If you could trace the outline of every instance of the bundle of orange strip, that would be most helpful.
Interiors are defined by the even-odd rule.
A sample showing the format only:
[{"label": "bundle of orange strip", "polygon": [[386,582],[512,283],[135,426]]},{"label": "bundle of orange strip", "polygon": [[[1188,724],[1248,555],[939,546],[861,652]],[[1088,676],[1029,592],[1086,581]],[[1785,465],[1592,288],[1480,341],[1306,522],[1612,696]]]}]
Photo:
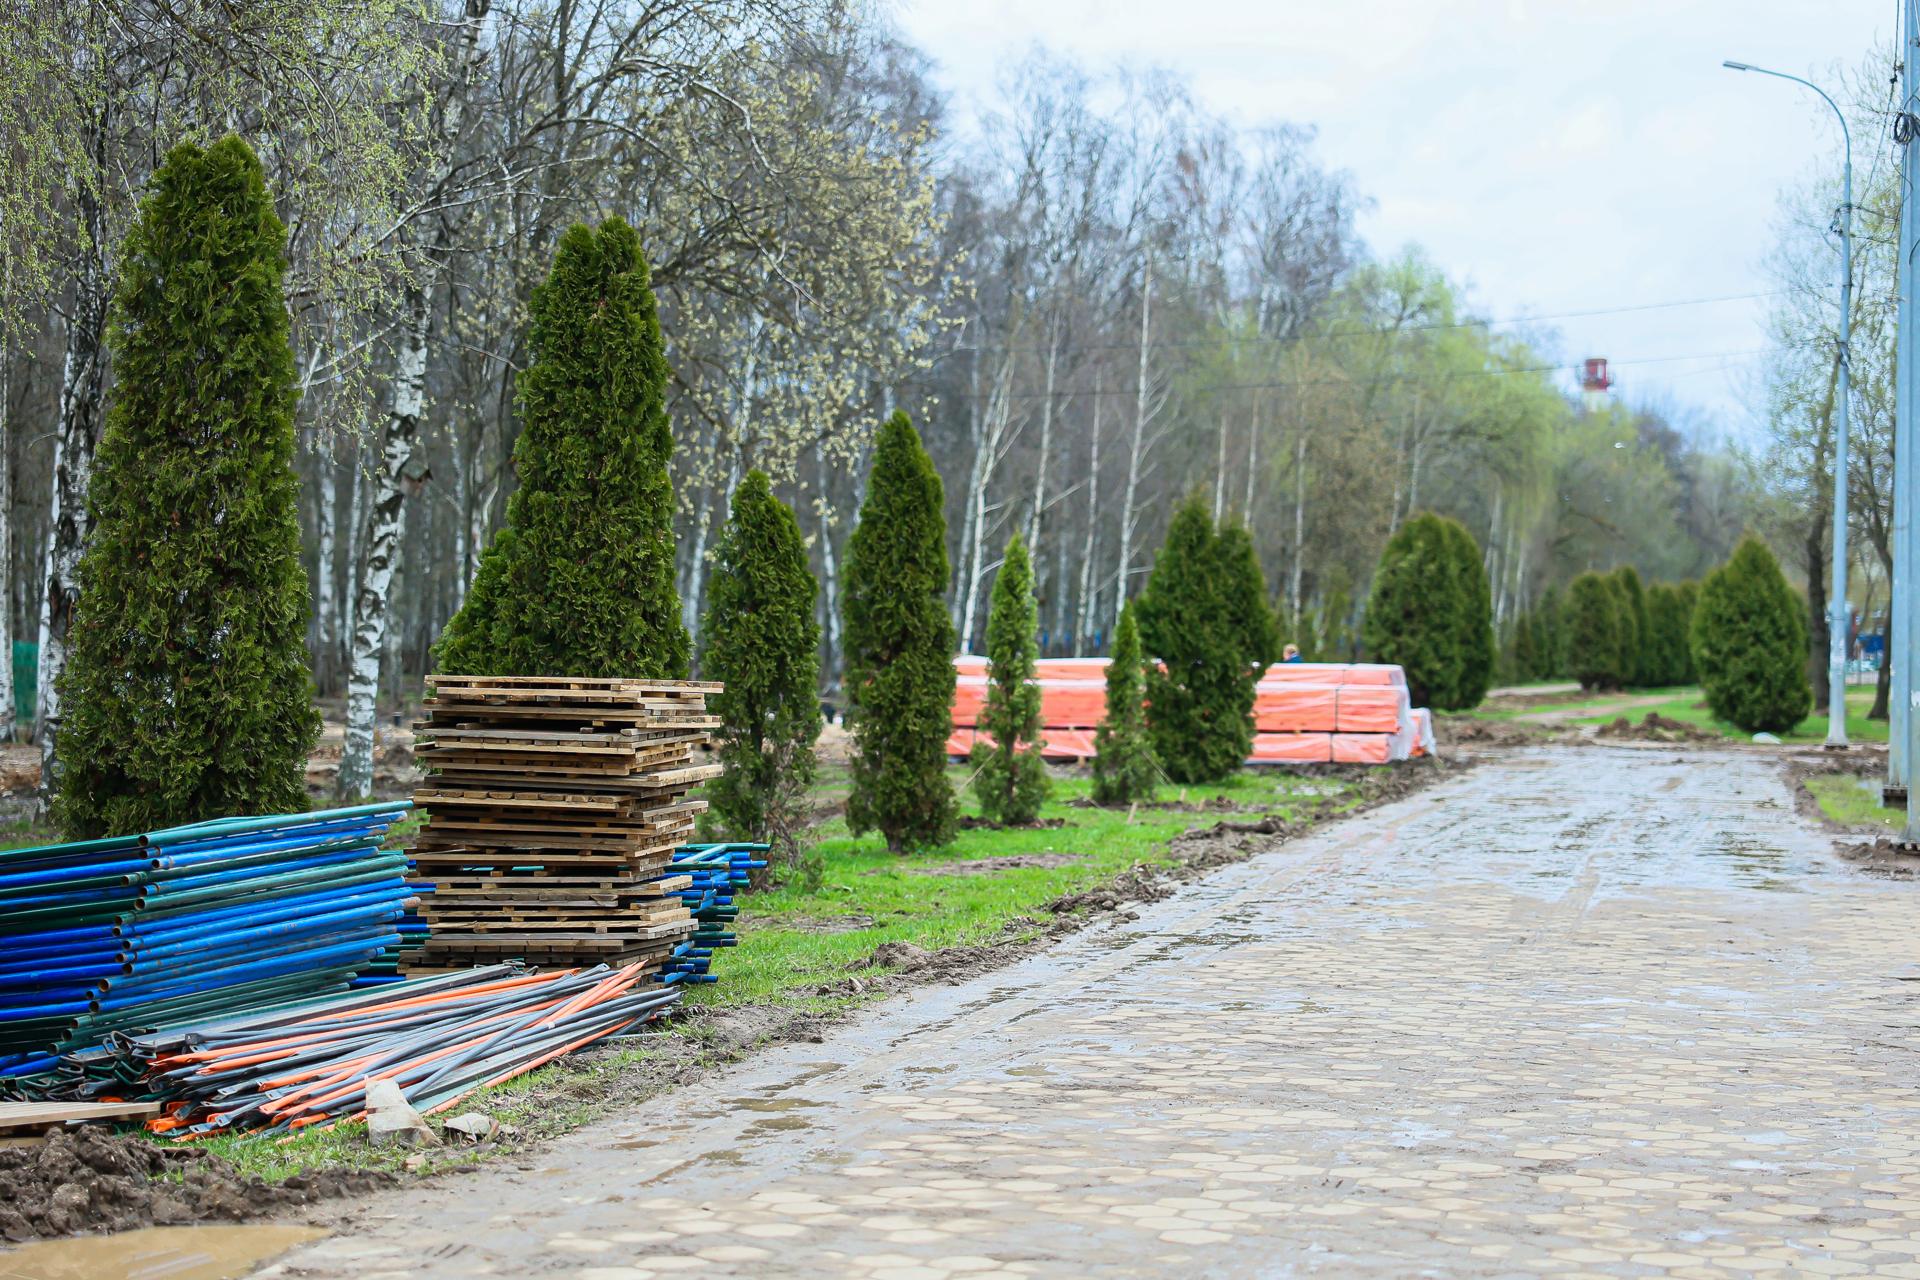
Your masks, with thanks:
[{"label": "bundle of orange strip", "polygon": [[448,1109],[470,1093],[524,1074],[561,1056],[665,1015],[679,999],[679,989],[652,982],[650,965],[637,963],[531,974],[516,965],[497,965],[382,987],[226,1021],[191,1024],[117,1041],[98,1053],[118,1055],[123,1062],[95,1064],[97,1069],[124,1077],[134,1065],[164,1109],[147,1127],[185,1140],[223,1132],[283,1132],[365,1118],[368,1089],[389,1081],[424,1115]]},{"label": "bundle of orange strip", "polygon": [[[1249,764],[1336,763],[1386,763],[1431,754],[1435,748],[1430,712],[1411,705],[1401,667],[1390,664],[1289,663],[1269,666],[1255,686],[1255,736]],[[1036,664],[1035,681],[1042,695],[1042,755],[1059,761],[1085,761],[1094,757],[1094,731],[1105,717],[1105,658],[1045,659]],[[971,753],[989,682],[986,658],[964,654],[955,659],[956,687],[948,752],[957,758]]]}]

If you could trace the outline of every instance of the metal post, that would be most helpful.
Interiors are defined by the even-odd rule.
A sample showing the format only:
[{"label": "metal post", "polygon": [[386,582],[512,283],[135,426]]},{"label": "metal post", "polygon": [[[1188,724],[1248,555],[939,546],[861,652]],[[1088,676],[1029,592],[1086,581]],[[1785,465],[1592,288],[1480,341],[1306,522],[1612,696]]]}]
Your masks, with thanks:
[{"label": "metal post", "polygon": [[1916,757],[1916,734],[1920,734],[1920,715],[1915,715],[1912,700],[1916,687],[1916,630],[1912,622],[1917,582],[1914,553],[1917,533],[1914,520],[1916,467],[1914,458],[1916,394],[1920,394],[1920,373],[1915,370],[1920,357],[1920,333],[1914,309],[1915,233],[1920,227],[1920,211],[1915,210],[1914,183],[1920,172],[1920,132],[1913,127],[1916,84],[1915,51],[1920,42],[1920,15],[1914,0],[1902,0],[1903,30],[1900,61],[1902,98],[1896,118],[1896,136],[1902,140],[1902,215],[1898,252],[1900,289],[1896,357],[1901,374],[1897,391],[1895,446],[1897,463],[1904,460],[1904,476],[1896,476],[1893,615],[1900,638],[1896,651],[1895,686],[1897,730],[1901,744],[1899,785],[1906,790],[1907,816],[1902,839],[1910,842],[1920,837],[1920,810],[1916,810],[1912,784],[1912,765]]},{"label": "metal post", "polygon": [[1852,281],[1852,170],[1850,130],[1844,113],[1825,91],[1801,77],[1728,60],[1724,66],[1792,81],[1814,91],[1834,112],[1842,130],[1844,147],[1843,194],[1839,222],[1841,245],[1841,299],[1838,338],[1837,416],[1834,422],[1831,595],[1827,607],[1829,623],[1829,723],[1825,748],[1843,750],[1849,746],[1846,727],[1846,669],[1851,633],[1851,616],[1848,587],[1848,449],[1850,434],[1850,336]]}]

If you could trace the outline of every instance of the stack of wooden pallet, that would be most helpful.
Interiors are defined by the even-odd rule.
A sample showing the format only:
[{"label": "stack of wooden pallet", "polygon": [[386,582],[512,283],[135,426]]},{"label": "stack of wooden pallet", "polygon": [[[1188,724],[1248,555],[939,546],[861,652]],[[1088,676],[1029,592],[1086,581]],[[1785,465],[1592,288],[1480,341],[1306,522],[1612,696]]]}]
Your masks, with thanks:
[{"label": "stack of wooden pallet", "polygon": [[425,717],[417,723],[416,760],[429,774],[414,799],[429,820],[412,852],[415,878],[432,888],[421,909],[431,930],[425,947],[405,962],[410,974],[518,957],[537,964],[668,962],[696,929],[680,895],[690,879],[668,873],[673,851],[690,837],[705,802],[688,798],[688,790],[721,771],[693,760],[717,723],[704,706],[717,684],[685,681],[429,675]]}]

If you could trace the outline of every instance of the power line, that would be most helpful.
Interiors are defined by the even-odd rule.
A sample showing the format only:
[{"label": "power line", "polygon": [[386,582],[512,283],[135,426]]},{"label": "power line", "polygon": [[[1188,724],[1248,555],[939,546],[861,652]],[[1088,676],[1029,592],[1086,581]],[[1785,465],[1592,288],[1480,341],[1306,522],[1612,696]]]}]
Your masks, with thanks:
[{"label": "power line", "polygon": [[[1379,381],[1397,383],[1438,383],[1476,377],[1530,375],[1577,372],[1570,364],[1499,366],[1444,373],[1382,374]],[[1738,351],[1729,351],[1609,361],[1610,368],[1629,367],[1709,360],[1732,360],[1767,354],[1783,348],[1761,347]],[[1355,384],[1363,379],[1327,377],[1321,378],[1211,384],[1204,389],[1209,393],[1223,391],[1280,390],[1313,386]],[[1136,396],[1138,387],[1130,385],[1116,388],[1092,388],[1053,392],[1055,396],[1066,399],[1084,396]],[[942,398],[957,400],[988,399],[997,393],[951,392]],[[1006,399],[1041,399],[1049,393],[1041,391],[998,393]]]},{"label": "power line", "polygon": [[[1181,341],[1156,341],[1150,345],[1155,349],[1185,349],[1274,345],[1289,345],[1309,337],[1320,339],[1377,336],[1481,328],[1626,314],[1762,299],[1785,295],[1796,290],[1778,289],[1758,292],[1625,305],[1555,313],[1501,318],[1336,328],[1307,335],[1261,338],[1222,337]],[[1016,350],[1043,353],[1051,349],[1060,353],[1139,350],[1138,341],[1082,344],[1062,344],[1055,349],[1043,344],[977,346],[963,343],[950,348],[948,354],[964,352],[1003,353]]]}]

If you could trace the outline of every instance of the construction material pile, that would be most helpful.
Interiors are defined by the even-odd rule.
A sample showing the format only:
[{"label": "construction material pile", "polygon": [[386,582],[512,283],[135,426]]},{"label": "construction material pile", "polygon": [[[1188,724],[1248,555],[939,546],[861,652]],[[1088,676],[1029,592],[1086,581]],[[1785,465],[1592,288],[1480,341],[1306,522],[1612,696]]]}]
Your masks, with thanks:
[{"label": "construction material pile", "polygon": [[671,868],[676,878],[683,875],[691,881],[679,896],[697,923],[693,936],[676,948],[663,976],[664,980],[709,984],[718,980],[709,970],[714,950],[737,945],[738,938],[729,928],[740,910],[734,904],[735,891],[749,885],[752,871],[766,867],[765,844],[741,843],[685,845],[674,854]]},{"label": "construction material pile", "polygon": [[[1288,663],[1269,666],[1255,685],[1255,737],[1249,764],[1318,763],[1388,763],[1433,753],[1432,719],[1424,708],[1412,708],[1401,667],[1390,664]],[[1087,761],[1095,756],[1094,731],[1104,719],[1106,658],[1042,659],[1034,668],[1042,706],[1042,754],[1051,761]],[[972,654],[955,658],[956,686],[948,753],[959,758],[971,752],[989,681],[987,659]]]},{"label": "construction material pile", "polygon": [[706,713],[705,700],[719,685],[691,681],[431,675],[424,719],[417,723],[416,760],[432,774],[414,795],[429,821],[413,850],[418,881],[434,890],[421,911],[430,930],[425,947],[402,961],[412,974],[518,957],[537,964],[636,964],[666,973],[697,930],[682,895],[692,889],[692,878],[669,871],[674,851],[690,834],[706,802],[687,798],[689,789],[721,772],[718,766],[696,765],[693,756],[718,721]]},{"label": "construction material pile", "polygon": [[342,989],[399,945],[398,922],[417,892],[405,883],[405,854],[382,849],[389,827],[411,806],[402,802],[292,815],[225,819],[131,836],[0,851],[0,1076],[24,1076],[51,1068],[59,1055],[95,1045],[110,1032],[155,1026],[216,1011],[225,1014]]},{"label": "construction material pile", "polygon": [[83,1100],[105,1094],[154,1098],[165,1104],[147,1128],[186,1139],[224,1132],[282,1132],[366,1117],[369,1088],[387,1080],[423,1115],[447,1109],[476,1090],[512,1079],[577,1049],[661,1017],[678,1001],[679,991],[652,983],[647,965],[530,974],[517,965],[496,965],[230,1018],[178,1024],[153,1033],[115,1036],[104,1047],[68,1056],[46,1081],[42,1095]]}]

